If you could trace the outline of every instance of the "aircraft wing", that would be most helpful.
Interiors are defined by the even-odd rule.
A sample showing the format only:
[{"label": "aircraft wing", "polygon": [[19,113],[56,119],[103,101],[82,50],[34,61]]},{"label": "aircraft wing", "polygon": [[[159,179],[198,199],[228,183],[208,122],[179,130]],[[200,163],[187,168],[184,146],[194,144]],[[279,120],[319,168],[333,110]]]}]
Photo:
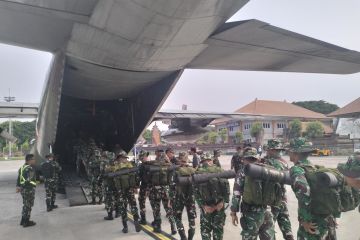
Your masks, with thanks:
[{"label": "aircraft wing", "polygon": [[360,53],[333,45],[322,41],[279,28],[258,20],[243,21],[226,23],[221,27],[205,42],[208,46],[205,50],[198,55],[186,68],[201,69],[236,70],[263,71],[294,72],[341,74],[348,74],[360,72]]}]

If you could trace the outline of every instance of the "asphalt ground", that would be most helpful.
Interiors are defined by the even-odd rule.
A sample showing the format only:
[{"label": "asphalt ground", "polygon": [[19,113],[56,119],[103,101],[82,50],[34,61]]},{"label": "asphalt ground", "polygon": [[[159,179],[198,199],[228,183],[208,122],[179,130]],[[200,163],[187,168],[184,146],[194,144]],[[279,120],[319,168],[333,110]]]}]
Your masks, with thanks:
[{"label": "asphalt ground", "polygon": [[[0,240],[11,240],[18,239],[25,240],[29,239],[45,240],[72,239],[88,240],[109,239],[113,240],[118,239],[152,239],[152,237],[143,231],[136,234],[133,224],[129,223],[129,233],[125,235],[121,232],[122,226],[120,218],[113,221],[104,221],[103,218],[106,214],[103,205],[91,205],[75,207],[70,207],[65,195],[57,195],[57,203],[59,208],[51,212],[46,212],[45,201],[45,192],[42,183],[36,188],[36,197],[32,215],[32,219],[38,223],[35,227],[25,228],[19,226],[22,202],[20,194],[15,194],[15,187],[18,168],[23,164],[23,161],[0,161]],[[338,227],[337,232],[339,240],[360,240],[360,213],[354,210],[350,212],[344,213],[338,221]],[[290,187],[288,187],[288,204],[293,231],[295,234],[298,227],[297,216],[297,201]],[[346,157],[313,157],[309,159],[315,164],[322,165],[329,167],[336,167],[338,163],[346,161]],[[241,239],[240,234],[241,229],[232,225],[228,210],[225,228],[224,239]],[[162,208],[163,230],[170,233],[170,227],[165,215],[164,210]],[[230,156],[223,156],[221,159],[222,166],[226,169],[230,168]],[[200,235],[199,214],[198,214],[195,240],[201,239]],[[147,218],[148,222],[152,221],[152,214],[148,199],[147,201]],[[277,239],[283,239],[278,227],[276,227]],[[187,227],[186,213],[184,212],[183,218],[185,227]],[[151,231],[151,226],[146,226],[147,231]],[[234,181],[230,181],[232,186]],[[174,236],[178,239],[178,234]]]}]

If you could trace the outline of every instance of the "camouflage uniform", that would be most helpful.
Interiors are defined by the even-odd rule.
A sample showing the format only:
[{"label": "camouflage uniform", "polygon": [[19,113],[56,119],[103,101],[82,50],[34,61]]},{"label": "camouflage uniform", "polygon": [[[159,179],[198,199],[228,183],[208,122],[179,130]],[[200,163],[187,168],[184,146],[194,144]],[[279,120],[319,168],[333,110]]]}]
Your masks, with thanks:
[{"label": "camouflage uniform", "polygon": [[[104,184],[105,194],[104,198],[105,208],[108,214],[108,216],[103,218],[106,220],[113,220],[113,211],[117,212],[116,213],[115,217],[118,217],[120,213],[120,199],[119,192],[116,190],[115,185],[113,179],[108,177],[104,176]],[[109,161],[105,166],[104,173],[105,174],[112,172],[112,169],[115,165],[113,158],[109,152],[104,152],[104,154],[107,154],[107,159],[108,157]]]},{"label": "camouflage uniform", "polygon": [[[153,223],[154,227],[154,232],[161,232],[161,222],[160,207],[161,201],[165,210],[167,218],[168,218],[171,225],[172,235],[176,234],[176,225],[174,217],[173,210],[169,203],[170,203],[169,190],[169,186],[150,186],[150,190],[149,197],[151,208],[152,206],[154,221]],[[161,153],[160,155],[155,161],[162,163],[168,161],[166,156],[165,153]]]},{"label": "camouflage uniform", "polygon": [[[140,224],[146,225],[144,224],[148,223],[146,221],[146,199],[148,195],[149,192],[149,188],[146,181],[147,180],[141,179],[140,189],[139,192],[138,199],[140,211],[140,219],[141,217]],[[140,172],[140,176],[142,176],[144,175],[143,170],[144,172],[143,166],[143,162],[144,158],[148,156],[148,153],[143,151],[142,150],[139,154],[139,162],[141,162],[139,166]]]},{"label": "camouflage uniform", "polygon": [[[194,185],[194,193],[196,201],[200,208],[200,224],[201,236],[203,240],[208,240],[212,239],[215,240],[219,240],[223,239],[224,228],[226,217],[225,210],[225,204],[229,203],[229,188],[224,190],[228,193],[221,196],[217,196],[219,199],[214,204],[213,202],[209,203],[206,199],[202,199],[199,187],[196,185]],[[211,153],[205,153],[201,155],[201,166],[196,173],[200,174],[210,172],[219,172],[223,171],[220,167],[207,165],[212,161]],[[213,212],[206,212],[205,209],[207,207],[215,208],[219,203],[223,203],[224,205],[220,210],[213,210]]]},{"label": "camouflage uniform", "polygon": [[35,172],[33,168],[33,167],[25,163],[18,171],[17,186],[20,190],[23,201],[22,216],[21,223],[19,223],[25,227],[35,225],[35,223],[31,221],[30,220],[31,211],[34,204],[35,195],[36,181]]},{"label": "camouflage uniform", "polygon": [[99,201],[99,205],[100,203],[101,205],[103,196],[102,187],[102,181],[100,168],[101,162],[101,155],[99,150],[95,150],[95,152],[92,158],[90,159],[89,164],[90,180],[91,190],[92,204],[96,204],[96,197],[98,197]]},{"label": "camouflage uniform", "polygon": [[[281,204],[278,206],[271,206],[271,211],[273,215],[274,222],[277,222],[285,240],[290,240],[294,239],[291,227],[291,223],[288,210],[287,203],[287,199],[285,186],[283,184],[282,189],[283,195]],[[288,165],[285,160],[281,159],[280,155],[280,151],[285,150],[282,143],[278,139],[268,141],[267,149],[270,150],[276,151],[276,156],[269,155],[269,150],[267,155],[264,160],[265,164],[269,165],[279,170],[284,171],[289,170]]]},{"label": "camouflage uniform", "polygon": [[[171,185],[170,194],[172,200],[172,204],[175,214],[175,218],[177,229],[182,240],[192,240],[195,233],[195,225],[196,213],[195,200],[192,185],[188,185],[185,190],[183,186],[178,186],[174,183],[175,184]],[[187,165],[189,161],[187,153],[183,152],[180,152],[178,162],[177,162],[180,166],[177,171],[178,175],[181,171],[181,168],[185,170],[190,167]],[[184,226],[182,222],[182,215],[184,208],[186,208],[188,219],[189,224],[188,237],[186,237]],[[196,171],[191,167],[193,170],[194,173]]]},{"label": "camouflage uniform", "polygon": [[243,168],[242,157],[242,152],[240,148],[237,148],[237,152],[232,156],[231,163],[231,169],[234,169],[235,172],[237,172]]},{"label": "camouflage uniform", "polygon": [[[59,164],[54,160],[48,160],[50,159],[46,160],[45,164],[51,164],[53,168],[54,172],[53,171],[53,176],[49,177],[45,177],[44,182],[46,194],[46,199],[47,211],[50,211],[58,207],[55,204],[57,187],[59,178],[58,177],[61,170],[61,168]],[[52,154],[47,156],[48,158],[52,158],[54,157]]]},{"label": "camouflage uniform", "polygon": [[[233,189],[233,196],[231,204],[231,211],[234,215],[241,210],[241,214],[240,224],[242,228],[241,236],[243,240],[256,240],[258,237],[262,240],[275,240],[275,234],[273,218],[272,214],[268,211],[266,205],[252,205],[242,201],[240,206],[241,197],[243,196],[245,185],[245,175],[242,168],[237,173]],[[257,156],[257,150],[254,148],[246,148],[243,155],[244,159],[252,158],[255,160],[259,160]]]},{"label": "camouflage uniform", "polygon": [[219,166],[217,167],[221,167],[221,164],[219,159],[221,152],[219,149],[215,149],[217,150],[214,150],[214,154],[213,161],[214,165]]},{"label": "camouflage uniform", "polygon": [[[312,165],[307,159],[300,159],[290,170],[290,175],[293,183],[292,188],[298,200],[298,212],[299,228],[297,234],[297,240],[331,240],[336,239],[336,235],[335,226],[336,225],[334,216],[321,216],[313,214],[310,210],[311,198],[310,191],[310,187],[308,182],[305,176],[305,171],[303,166],[307,166]],[[311,143],[302,138],[298,138],[291,141],[289,151],[293,153],[309,153],[313,150],[311,146]],[[316,234],[311,234],[305,230],[302,224],[305,223],[311,223],[309,222],[316,224]]]},{"label": "camouflage uniform", "polygon": [[360,152],[355,153],[349,157],[347,162],[343,164],[338,164],[338,169],[346,178],[347,183],[351,186],[360,190]]}]

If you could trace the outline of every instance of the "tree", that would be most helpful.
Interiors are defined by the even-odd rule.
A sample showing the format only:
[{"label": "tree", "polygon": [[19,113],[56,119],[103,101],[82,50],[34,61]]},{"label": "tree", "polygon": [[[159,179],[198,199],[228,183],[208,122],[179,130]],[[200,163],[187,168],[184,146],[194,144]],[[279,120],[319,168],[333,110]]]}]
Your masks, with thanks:
[{"label": "tree", "polygon": [[243,139],[243,133],[241,131],[237,131],[235,134],[235,140],[237,144],[241,143]]},{"label": "tree", "polygon": [[296,119],[292,120],[289,124],[289,131],[288,136],[290,139],[300,137],[301,135],[302,128],[302,124],[300,120]]},{"label": "tree", "polygon": [[143,134],[143,137],[146,141],[146,143],[151,143],[152,139],[152,135],[151,130],[148,129],[147,128]]},{"label": "tree", "polygon": [[217,139],[219,136],[219,134],[217,132],[213,131],[212,131],[208,133],[208,143],[211,144],[215,144]]},{"label": "tree", "polygon": [[324,114],[328,114],[340,108],[336,104],[332,104],[327,102],[323,100],[319,100],[321,101],[305,101],[293,102],[293,104],[294,104],[312,111]]},{"label": "tree", "polygon": [[253,124],[252,124],[250,132],[251,136],[255,138],[257,143],[260,143],[261,141],[261,139],[260,139],[262,135],[263,131],[263,127],[262,123],[258,122],[257,122]]},{"label": "tree", "polygon": [[[29,141],[34,138],[35,138],[35,136],[36,120],[29,122],[12,121],[13,129],[13,135],[18,139],[17,144],[22,145],[25,141]],[[1,128],[9,130],[8,129],[9,123],[10,122],[6,121],[0,124]],[[2,138],[0,138],[0,145],[1,147],[5,147],[6,143],[6,141]]]},{"label": "tree", "polygon": [[224,128],[219,131],[219,135],[222,141],[222,143],[223,143],[227,142],[228,134],[228,132],[226,128]]},{"label": "tree", "polygon": [[320,121],[309,122],[306,128],[305,135],[309,138],[314,138],[323,136],[324,130],[323,126]]},{"label": "tree", "polygon": [[23,154],[27,154],[28,153],[30,149],[30,145],[28,140],[27,140],[21,145],[21,149],[23,153]]},{"label": "tree", "polygon": [[[18,151],[18,146],[16,144],[12,144],[12,149],[11,147],[12,151],[12,155],[13,154]],[[9,152],[9,146],[8,144],[4,146],[3,149],[2,149],[6,156]]]}]

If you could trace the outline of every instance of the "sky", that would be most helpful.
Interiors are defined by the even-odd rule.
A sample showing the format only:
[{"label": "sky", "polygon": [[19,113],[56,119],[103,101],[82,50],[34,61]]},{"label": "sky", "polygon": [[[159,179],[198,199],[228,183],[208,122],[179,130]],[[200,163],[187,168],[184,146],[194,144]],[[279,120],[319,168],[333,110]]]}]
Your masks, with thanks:
[{"label": "sky", "polygon": [[[341,107],[359,97],[360,81],[360,74],[344,75],[310,74],[258,72],[234,71],[195,70],[186,70],[163,106],[162,109],[180,109],[183,104],[187,104],[189,110],[215,111],[227,112],[235,110],[255,99],[287,101],[322,100],[337,104]],[[229,20],[233,21],[251,19],[257,19],[285,29],[309,36],[353,50],[360,51],[360,1],[356,0],[339,1],[335,0],[278,0],[274,1],[258,0],[252,0]],[[52,55],[48,53],[0,44],[0,97],[7,96],[10,87],[12,96],[15,96],[17,101],[24,102],[40,102],[43,86],[51,60]]]}]

